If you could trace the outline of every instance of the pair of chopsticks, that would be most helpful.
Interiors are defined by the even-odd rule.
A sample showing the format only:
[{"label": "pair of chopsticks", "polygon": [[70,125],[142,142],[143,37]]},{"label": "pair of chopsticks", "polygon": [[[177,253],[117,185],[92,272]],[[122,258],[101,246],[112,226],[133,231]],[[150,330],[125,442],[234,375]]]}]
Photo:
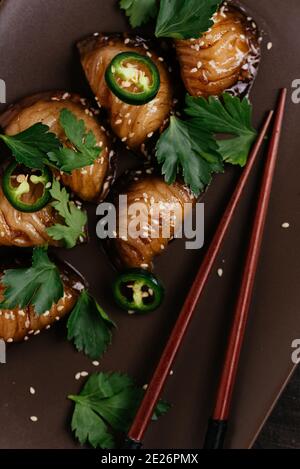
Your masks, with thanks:
[{"label": "pair of chopsticks", "polygon": [[[216,400],[213,416],[208,425],[204,448],[209,449],[223,449],[241,350],[243,343],[261,246],[277,158],[286,100],[287,90],[282,88],[276,112],[274,127],[268,150],[254,222],[249,245],[231,332]],[[139,449],[142,445],[142,440],[150,422],[154,411],[167,380],[178,352],[194,314],[198,303],[220,250],[221,246],[250,175],[258,154],[261,148],[272,120],[274,112],[270,111],[253,147],[246,166],[222,218],[188,295],[158,364],[127,436],[125,447],[129,449]]]}]

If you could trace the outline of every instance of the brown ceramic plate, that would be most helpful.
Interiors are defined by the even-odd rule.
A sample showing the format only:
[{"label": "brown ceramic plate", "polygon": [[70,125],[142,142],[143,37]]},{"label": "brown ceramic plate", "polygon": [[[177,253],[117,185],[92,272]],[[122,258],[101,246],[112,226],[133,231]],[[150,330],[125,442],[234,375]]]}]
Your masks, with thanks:
[{"label": "brown ceramic plate", "polygon": [[[249,448],[293,369],[290,346],[293,339],[300,335],[299,296],[300,265],[299,260],[299,173],[300,169],[299,146],[300,109],[289,100],[279,159],[245,344],[242,355],[227,446],[234,448]],[[173,405],[172,410],[148,431],[145,443],[146,448],[196,448],[202,445],[207,418],[210,414],[236,295],[245,247],[262,167],[262,159],[257,166],[208,285],[165,392],[165,396]],[[117,8],[115,0],[46,0],[4,0],[0,9],[0,78],[6,80],[9,103],[36,92],[63,88],[84,94],[88,92],[75,49],[75,41],[95,31],[125,31],[128,27],[126,20]],[[66,400],[66,395],[78,392],[82,384],[74,379],[75,372],[95,370],[90,361],[75,350],[65,339],[65,325],[61,324],[27,343],[9,347],[7,364],[1,366],[0,415],[0,448],[78,448],[70,431],[71,403]],[[113,344],[101,362],[100,369],[129,372],[142,384],[147,382],[177,315],[203,255],[203,251],[185,251],[183,241],[175,242],[156,263],[157,272],[166,286],[167,295],[163,306],[159,311],[144,317],[129,317],[117,309],[111,300],[110,283],[115,273],[95,236],[95,206],[89,207],[91,240],[88,245],[68,252],[60,251],[60,256],[69,261],[86,276],[92,291],[118,324]],[[266,111],[274,106],[277,90],[284,86],[290,88],[298,73],[300,41],[299,28],[300,0],[263,0],[243,0],[266,34],[260,72],[252,92],[256,125],[260,124]],[[226,174],[216,177],[206,196],[206,240],[207,244],[238,177],[239,170],[229,169]],[[28,418],[36,414],[40,421],[34,425]],[[287,220],[291,225],[289,230],[282,229],[280,225]],[[223,278],[218,277],[216,269],[221,266],[224,270]],[[35,397],[29,394],[30,385],[37,389]],[[268,41],[273,42],[273,49],[267,50]]]}]

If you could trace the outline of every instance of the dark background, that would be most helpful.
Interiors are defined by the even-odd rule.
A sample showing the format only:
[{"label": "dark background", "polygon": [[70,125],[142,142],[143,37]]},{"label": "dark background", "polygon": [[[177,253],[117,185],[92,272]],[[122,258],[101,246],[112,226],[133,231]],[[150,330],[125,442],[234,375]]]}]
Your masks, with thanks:
[{"label": "dark background", "polygon": [[[247,332],[241,360],[227,445],[232,448],[249,447],[272,405],[276,400],[293,368],[291,360],[291,342],[300,336],[299,303],[299,281],[300,277],[299,252],[300,227],[299,220],[299,137],[300,107],[293,104],[289,96],[279,158]],[[144,445],[149,448],[198,448],[204,437],[207,420],[211,412],[236,295],[263,163],[262,157],[258,162],[198,309],[197,314],[178,358],[164,395],[173,405],[168,415],[150,427]],[[88,93],[75,48],[76,41],[95,31],[122,31],[128,29],[128,23],[117,8],[116,0],[4,0],[0,13],[0,77],[7,82],[9,103],[32,93],[60,88]],[[83,370],[96,371],[87,358],[76,352],[66,340],[65,326],[61,325],[31,341],[9,348],[8,363],[1,368],[0,411],[0,448],[78,448],[70,431],[71,404],[65,395],[78,392],[83,383],[74,380],[75,373]],[[156,272],[166,286],[167,296],[163,307],[154,314],[146,317],[129,318],[117,309],[111,299],[110,284],[115,274],[95,235],[95,207],[89,207],[91,242],[70,252],[59,251],[59,255],[74,264],[89,281],[92,292],[118,325],[112,346],[101,362],[101,370],[129,372],[142,385],[148,381],[203,256],[203,252],[185,251],[182,241],[175,242],[156,263]],[[252,93],[255,124],[258,128],[266,111],[274,106],[279,88],[284,86],[291,90],[291,82],[300,75],[299,0],[242,0],[264,31],[265,38],[260,72]],[[298,409],[299,378],[288,388],[257,443],[261,447],[300,447]],[[238,168],[229,168],[224,175],[218,175],[205,195],[206,213],[206,247],[239,176]],[[39,423],[35,426],[29,420],[29,415],[38,415]],[[38,389],[35,398],[29,395],[29,385]],[[217,275],[218,267],[225,268],[222,280]],[[281,228],[282,222],[290,222],[289,231]],[[267,41],[273,42],[273,49],[267,50]]]},{"label": "dark background", "polygon": [[299,366],[267,422],[257,440],[254,446],[255,449],[300,449],[300,369]]}]

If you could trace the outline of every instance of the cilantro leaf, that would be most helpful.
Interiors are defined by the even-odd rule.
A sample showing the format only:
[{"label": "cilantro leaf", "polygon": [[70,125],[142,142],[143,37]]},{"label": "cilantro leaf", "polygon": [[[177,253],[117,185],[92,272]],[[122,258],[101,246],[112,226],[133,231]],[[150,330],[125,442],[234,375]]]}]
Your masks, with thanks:
[{"label": "cilantro leaf", "polygon": [[[89,377],[84,387],[79,395],[72,395],[68,398],[75,402],[75,408],[72,420],[72,429],[82,445],[88,441],[95,448],[111,449],[116,447],[115,439],[113,434],[109,432],[110,428],[114,432],[126,433],[128,430],[143,396],[144,391],[135,385],[133,381],[128,375],[117,373],[95,373]],[[161,401],[157,407],[155,419],[164,414],[169,410],[169,405]]]},{"label": "cilantro leaf", "polygon": [[180,0],[160,0],[160,8],[155,33],[157,37],[169,37],[179,39],[198,38],[210,28],[214,24],[212,18],[222,0],[190,0],[186,1]]},{"label": "cilantro leaf", "polygon": [[45,162],[47,153],[57,150],[60,146],[59,140],[57,138],[53,133],[49,132],[49,127],[41,123],[37,123],[26,130],[14,136],[0,135],[0,137],[9,148],[11,151],[17,162],[33,169],[42,169]]},{"label": "cilantro leaf", "polygon": [[100,447],[106,449],[111,449],[115,448],[115,443],[113,437],[107,430],[107,426],[105,422],[89,407],[85,405],[80,404],[76,404],[72,419],[71,425],[72,431],[74,431],[76,437],[82,445],[83,445],[89,442],[92,446],[94,448]]},{"label": "cilantro leaf", "polygon": [[88,292],[84,290],[81,294],[68,320],[67,326],[68,330],[68,340],[73,340],[78,351],[84,351],[91,359],[98,359],[106,350],[112,339],[112,333],[111,331],[114,326],[114,324],[95,300],[95,299],[90,296]]},{"label": "cilantro leaf", "polygon": [[218,147],[211,133],[200,127],[195,126],[193,122],[181,120],[173,116],[171,118],[169,128],[164,131],[157,144],[156,151],[158,162],[162,164],[162,171],[168,184],[175,182],[178,173],[182,171],[185,182],[196,196],[211,182],[212,177],[212,173],[222,171],[223,167],[221,159],[218,153]]},{"label": "cilantro leaf", "polygon": [[22,268],[6,270],[1,279],[1,283],[6,287],[4,293],[4,300],[0,303],[0,308],[5,309],[24,308],[30,305],[34,305],[36,314],[40,315],[51,309],[52,305],[62,298],[64,293],[64,288],[59,271],[55,264],[50,261],[45,248],[38,247],[33,250],[32,262],[32,266],[28,268]]},{"label": "cilantro leaf", "polygon": [[54,200],[51,204],[62,218],[64,219],[65,224],[56,224],[48,228],[47,227],[47,232],[55,241],[63,241],[67,248],[72,248],[76,246],[77,242],[80,237],[85,237],[84,229],[87,222],[87,213],[77,207],[74,202],[70,201],[70,197],[66,189],[61,187],[58,181],[54,178],[50,192],[50,193]]},{"label": "cilantro leaf", "polygon": [[97,146],[97,142],[94,133],[91,131],[87,132],[84,121],[77,119],[73,113],[67,109],[62,109],[60,113],[60,124],[64,131],[69,141],[75,149],[66,147],[61,147],[52,152],[48,152],[48,156],[51,162],[55,163],[61,171],[70,173],[72,170],[91,165],[99,156],[102,150]]},{"label": "cilantro leaf", "polygon": [[126,16],[128,16],[130,23],[133,28],[140,26],[156,16],[158,12],[158,7],[157,0],[120,0],[120,8],[126,11]]},{"label": "cilantro leaf", "polygon": [[193,120],[197,126],[215,134],[227,134],[236,137],[216,141],[218,144],[218,151],[222,156],[224,161],[233,164],[243,166],[246,164],[249,153],[257,134],[256,130],[252,127],[252,106],[247,98],[241,100],[237,97],[234,97],[227,93],[224,93],[221,98],[213,97],[207,99],[188,96],[186,100],[187,107],[185,111]]}]

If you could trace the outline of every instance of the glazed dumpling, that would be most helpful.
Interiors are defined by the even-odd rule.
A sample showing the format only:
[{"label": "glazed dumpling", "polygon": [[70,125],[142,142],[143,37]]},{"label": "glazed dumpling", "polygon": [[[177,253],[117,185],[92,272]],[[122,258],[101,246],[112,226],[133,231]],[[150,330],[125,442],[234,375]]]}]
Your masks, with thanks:
[{"label": "glazed dumpling", "polygon": [[180,65],[182,78],[189,95],[207,97],[213,95],[220,95],[226,90],[232,90],[235,94],[246,95],[257,73],[260,56],[260,50],[258,38],[258,31],[255,23],[251,18],[247,18],[243,12],[235,7],[223,5],[213,18],[214,24],[212,28],[199,39],[183,40],[176,40],[176,50]]},{"label": "glazed dumpling", "polygon": [[[51,310],[42,315],[36,315],[33,307],[31,306],[21,309],[17,308],[13,310],[0,310],[0,338],[8,343],[13,342],[18,342],[24,340],[28,340],[31,335],[37,334],[44,329],[48,328],[66,315],[71,312],[74,307],[83,286],[81,277],[68,267],[64,265],[61,269],[61,275],[64,286],[64,296],[60,299],[58,303],[52,306]],[[0,300],[3,301],[3,296],[4,288],[1,284],[1,278],[5,269],[1,266],[0,273]]]},{"label": "glazed dumpling", "polygon": [[57,216],[57,212],[49,204],[39,211],[32,213],[27,213],[18,211],[12,206],[3,193],[1,181],[0,182],[0,246],[31,247],[48,244],[54,246],[58,246],[57,242],[50,238],[46,231],[47,228],[59,222]]},{"label": "glazed dumpling", "polygon": [[[137,268],[152,269],[154,257],[164,251],[183,222],[184,218],[192,208],[196,200],[186,186],[179,182],[168,185],[160,175],[149,174],[142,171],[138,171],[129,175],[126,182],[122,181],[121,186],[114,198],[114,203],[117,210],[117,220],[122,221],[117,224],[116,239],[109,240],[109,251],[116,266],[120,268]],[[131,235],[131,227],[130,223],[134,222],[134,229],[137,224],[131,209],[138,210],[138,215],[141,219],[141,223],[137,228],[140,234],[138,237]],[[128,211],[120,210],[118,195],[127,195]],[[127,233],[123,233],[123,226],[128,226]]]},{"label": "glazed dumpling", "polygon": [[[172,89],[169,74],[162,58],[157,56],[154,52],[149,50],[149,47],[146,42],[138,38],[122,38],[119,36],[101,36],[97,37],[92,37],[79,43],[78,47],[80,52],[82,65],[91,88],[99,104],[108,110],[111,126],[114,132],[126,145],[132,149],[138,148],[147,138],[152,136],[154,132],[164,127],[172,106]],[[105,75],[106,70],[113,58],[121,52],[135,52],[149,57],[155,63],[158,68],[160,76],[160,88],[158,93],[154,99],[147,104],[139,106],[127,104],[123,102],[112,93],[106,84]]]},{"label": "glazed dumpling", "polygon": [[80,198],[85,201],[96,201],[105,197],[109,189],[111,183],[114,177],[114,171],[112,159],[113,153],[109,139],[105,130],[98,122],[92,111],[86,105],[85,100],[76,95],[72,95],[68,93],[59,92],[57,93],[44,93],[28,98],[12,106],[0,118],[0,124],[8,135],[14,135],[25,130],[35,124],[40,122],[49,126],[51,132],[55,133],[63,144],[68,145],[68,141],[64,132],[59,123],[60,113],[62,109],[67,109],[73,113],[77,118],[84,121],[87,131],[92,130],[95,136],[98,144],[102,149],[101,153],[93,165],[72,171],[71,174],[61,173],[61,179],[63,184],[67,186]]}]

